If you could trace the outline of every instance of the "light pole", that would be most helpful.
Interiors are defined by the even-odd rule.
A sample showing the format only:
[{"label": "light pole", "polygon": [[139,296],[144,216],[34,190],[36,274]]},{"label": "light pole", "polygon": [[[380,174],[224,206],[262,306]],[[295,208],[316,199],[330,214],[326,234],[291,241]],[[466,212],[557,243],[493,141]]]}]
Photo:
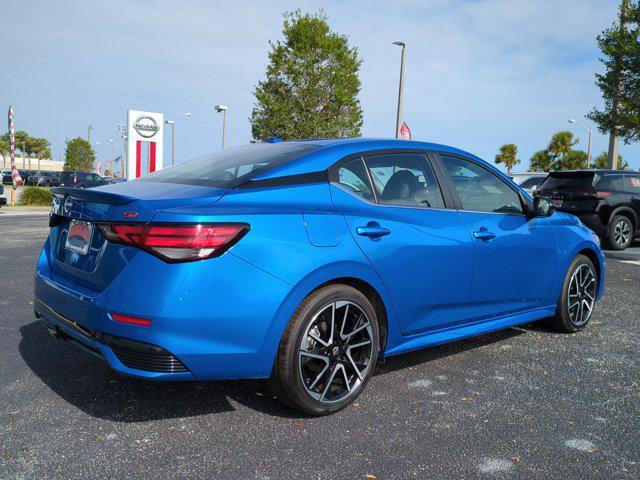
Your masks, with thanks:
[{"label": "light pole", "polygon": [[117,129],[121,132],[121,137],[123,140],[123,156],[121,161],[120,170],[120,176],[123,177],[126,175],[124,169],[127,162],[128,155],[127,148],[127,128],[126,124],[119,124]]},{"label": "light pole", "polygon": [[110,169],[109,173],[112,178],[114,176],[112,171],[110,170],[113,169],[114,153],[114,140],[112,139],[108,139],[107,142],[110,143],[110,160],[109,165]]},{"label": "light pole", "polygon": [[[171,126],[171,165],[174,165],[175,161],[175,120],[171,120],[169,119],[165,121],[165,123]],[[181,116],[186,117],[190,117],[192,113],[183,113],[185,114],[181,114]]]},{"label": "light pole", "polygon": [[166,124],[171,126],[171,164],[173,167],[175,160],[175,121],[173,120],[166,120],[165,123]]},{"label": "light pole", "polygon": [[576,124],[580,126],[586,130],[589,134],[588,141],[587,163],[587,167],[588,169],[590,165],[591,155],[592,131],[592,129],[587,127],[581,123],[574,119],[569,119],[568,122],[572,124]]},{"label": "light pole", "polygon": [[226,127],[226,116],[228,108],[228,107],[224,105],[217,105],[216,104],[215,109],[218,113],[222,112],[223,114],[223,120],[222,141],[222,149],[223,151],[225,147]]},{"label": "light pole", "polygon": [[93,127],[93,124],[91,123],[90,122],[87,126],[87,140],[90,145],[91,143],[91,131]]},{"label": "light pole", "polygon": [[397,109],[396,132],[396,137],[398,140],[401,136],[402,118],[402,108],[403,92],[404,76],[405,54],[405,43],[397,41],[392,43],[402,48],[401,58],[400,77],[399,81],[398,102]]},{"label": "light pole", "polygon": [[97,167],[98,165],[97,171],[98,169],[98,174],[100,174],[101,166],[101,143],[100,141],[96,141],[96,144],[98,148],[98,162]]}]

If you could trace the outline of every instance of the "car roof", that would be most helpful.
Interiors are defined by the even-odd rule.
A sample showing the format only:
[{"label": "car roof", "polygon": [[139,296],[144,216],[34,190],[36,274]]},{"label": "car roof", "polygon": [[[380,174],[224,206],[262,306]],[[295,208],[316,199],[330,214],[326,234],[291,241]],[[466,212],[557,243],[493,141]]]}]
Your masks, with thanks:
[{"label": "car roof", "polygon": [[[282,176],[316,172],[325,170],[341,158],[358,153],[371,153],[390,149],[399,150],[428,150],[461,155],[489,164],[471,153],[449,146],[435,143],[392,139],[358,138],[326,139],[313,139],[294,141],[285,143],[304,145],[312,145],[320,147],[305,155],[268,170],[256,176],[254,180],[278,177]],[[498,170],[491,166],[496,172]]]}]

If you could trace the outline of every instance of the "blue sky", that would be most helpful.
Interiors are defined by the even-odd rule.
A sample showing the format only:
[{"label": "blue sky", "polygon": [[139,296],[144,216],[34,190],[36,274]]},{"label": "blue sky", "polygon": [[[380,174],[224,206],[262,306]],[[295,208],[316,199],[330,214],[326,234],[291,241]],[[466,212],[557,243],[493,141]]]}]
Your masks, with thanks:
[{"label": "blue sky", "polygon": [[[2,2],[0,9],[0,43],[13,46],[13,57],[3,48],[3,66],[0,78],[0,109],[14,105],[16,127],[51,139],[55,158],[63,151],[65,138],[86,134],[86,123],[93,123],[92,141],[118,137],[117,124],[125,122],[127,108],[165,112],[169,116],[191,111],[193,117],[176,120],[176,157],[185,160],[220,148],[221,118],[212,108],[220,102],[229,106],[228,145],[246,144],[251,138],[248,119],[253,103],[253,86],[264,76],[269,41],[281,36],[282,11],[298,8],[311,11],[324,7],[335,30],[348,35],[363,59],[361,100],[364,113],[363,137],[393,137],[400,50],[390,43],[398,39],[407,43],[404,114],[415,139],[455,145],[492,161],[500,144],[517,143],[523,163],[516,170],[526,170],[531,154],[545,147],[554,131],[571,128],[580,138],[580,146],[586,150],[587,133],[567,123],[569,117],[581,119],[595,105],[600,105],[600,94],[594,83],[594,72],[601,69],[594,37],[614,20],[617,2],[610,0],[413,0],[398,2],[342,1],[306,2],[128,1],[73,1],[57,2],[24,0],[20,2]],[[640,145],[621,146],[622,155],[636,169],[640,167]],[[594,131],[593,153],[597,154],[607,149],[609,138]],[[168,136],[165,143],[166,153],[170,147]]]}]

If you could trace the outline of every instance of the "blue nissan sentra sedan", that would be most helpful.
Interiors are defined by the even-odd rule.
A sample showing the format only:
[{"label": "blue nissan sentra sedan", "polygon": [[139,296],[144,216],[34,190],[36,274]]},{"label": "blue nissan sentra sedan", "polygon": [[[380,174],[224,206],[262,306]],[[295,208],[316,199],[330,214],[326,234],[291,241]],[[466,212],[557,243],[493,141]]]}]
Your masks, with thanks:
[{"label": "blue nissan sentra sedan", "polygon": [[596,236],[572,215],[556,212],[544,198],[531,198],[499,171],[473,155],[451,147],[413,141],[344,139],[260,144],[240,147],[177,165],[130,182],[85,190],[54,188],[49,237],[39,258],[35,279],[35,313],[52,333],[105,360],[115,371],[146,379],[167,381],[268,378],[276,396],[294,408],[309,415],[329,414],[345,407],[361,393],[373,373],[377,359],[547,318],[562,332],[577,332],[586,326],[604,289],[604,257]]}]

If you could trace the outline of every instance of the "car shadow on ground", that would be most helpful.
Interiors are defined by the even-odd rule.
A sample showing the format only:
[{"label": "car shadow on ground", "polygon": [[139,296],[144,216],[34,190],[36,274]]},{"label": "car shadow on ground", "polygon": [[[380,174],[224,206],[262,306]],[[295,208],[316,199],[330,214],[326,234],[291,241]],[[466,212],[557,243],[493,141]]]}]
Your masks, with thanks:
[{"label": "car shadow on ground", "polygon": [[[21,327],[22,339],[18,348],[22,357],[30,369],[61,399],[94,417],[119,422],[140,422],[163,419],[179,418],[235,411],[232,401],[265,414],[287,418],[301,418],[301,415],[285,407],[272,396],[266,383],[260,380],[203,382],[156,382],[136,379],[122,375],[114,371],[104,362],[68,343],[51,336],[39,320]],[[374,375],[382,375],[496,343],[526,333],[521,327],[504,330],[385,359],[378,364]]]}]

